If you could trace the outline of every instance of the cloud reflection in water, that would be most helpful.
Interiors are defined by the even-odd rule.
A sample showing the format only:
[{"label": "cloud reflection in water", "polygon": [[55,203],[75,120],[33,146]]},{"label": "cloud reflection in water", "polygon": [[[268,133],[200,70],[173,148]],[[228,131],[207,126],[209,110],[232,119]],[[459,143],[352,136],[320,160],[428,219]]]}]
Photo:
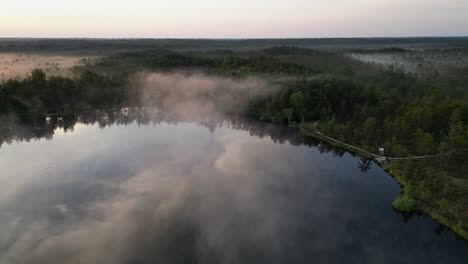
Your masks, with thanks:
[{"label": "cloud reflection in water", "polygon": [[[0,263],[238,263],[340,263],[351,258],[363,263],[397,263],[403,259],[429,262],[447,258],[458,264],[463,258],[463,246],[447,235],[442,239],[434,240],[435,234],[426,230],[434,223],[426,218],[417,219],[405,225],[389,205],[399,191],[399,187],[379,168],[372,165],[372,170],[365,174],[356,166],[359,159],[347,154],[341,157],[321,153],[317,148],[274,143],[271,138],[252,136],[247,132],[223,126],[212,132],[201,126],[190,123],[171,124],[161,123],[140,127],[135,124],[99,129],[97,125],[76,127],[73,133],[62,134],[49,141],[44,140],[3,146],[0,150],[2,193],[0,201]],[[440,250],[428,251],[426,246],[414,245],[412,237]],[[444,248],[448,243],[453,249]]]}]

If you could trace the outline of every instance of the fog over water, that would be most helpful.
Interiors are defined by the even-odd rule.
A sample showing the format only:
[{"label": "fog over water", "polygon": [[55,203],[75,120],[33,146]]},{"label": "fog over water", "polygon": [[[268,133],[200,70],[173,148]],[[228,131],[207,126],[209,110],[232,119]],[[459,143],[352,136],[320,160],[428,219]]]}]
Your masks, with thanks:
[{"label": "fog over water", "polygon": [[157,100],[161,108],[90,111],[71,120],[53,119],[31,126],[17,125],[13,118],[1,119],[0,178],[0,264],[21,263],[68,263],[75,264],[98,263],[223,263],[464,263],[468,257],[468,245],[452,232],[443,228],[426,216],[402,216],[393,210],[391,203],[400,192],[400,188],[389,175],[373,163],[305,137],[289,129],[227,117],[223,114],[233,107],[244,107],[234,98],[241,96],[256,98],[274,90],[275,86],[264,80],[256,79],[239,80],[195,74],[172,74],[151,73],[136,77],[145,87],[142,100]]}]

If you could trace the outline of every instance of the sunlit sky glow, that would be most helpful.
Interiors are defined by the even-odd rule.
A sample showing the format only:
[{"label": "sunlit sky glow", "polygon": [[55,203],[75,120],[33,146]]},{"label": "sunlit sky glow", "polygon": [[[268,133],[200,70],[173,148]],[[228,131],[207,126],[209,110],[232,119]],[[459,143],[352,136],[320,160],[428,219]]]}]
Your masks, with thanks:
[{"label": "sunlit sky glow", "polygon": [[212,0],[171,0],[167,1],[155,0],[34,0],[0,0],[0,37],[101,37],[136,38],[140,37],[155,38],[254,38],[317,37],[371,37],[394,36],[468,36],[468,0],[283,0],[238,0],[234,1]]}]

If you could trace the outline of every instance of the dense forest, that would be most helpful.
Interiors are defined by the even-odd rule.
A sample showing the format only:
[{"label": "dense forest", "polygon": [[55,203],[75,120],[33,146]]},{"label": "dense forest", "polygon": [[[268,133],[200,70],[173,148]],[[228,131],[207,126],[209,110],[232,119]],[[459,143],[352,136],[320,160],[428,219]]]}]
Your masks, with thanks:
[{"label": "dense forest", "polygon": [[292,82],[284,89],[267,101],[261,102],[252,110],[260,119],[278,123],[293,123],[321,121],[320,126],[321,130],[341,140],[362,146],[371,151],[375,151],[378,146],[385,146],[389,155],[400,156],[407,156],[411,154],[426,155],[440,151],[446,151],[458,148],[466,148],[466,139],[468,116],[468,100],[464,92],[465,80],[448,80],[453,85],[449,88],[437,87],[432,83],[419,80],[401,71],[395,71],[392,66],[377,76],[361,81],[357,81],[347,77],[325,74]]},{"label": "dense forest", "polygon": [[[73,117],[85,110],[112,107],[141,106],[139,86],[129,89],[129,81],[133,75],[142,70],[163,72],[178,71],[199,71],[212,75],[218,75],[241,79],[250,76],[259,76],[279,83],[282,88],[266,96],[250,101],[247,109],[239,114],[258,120],[302,128],[305,133],[314,135],[312,128],[317,121],[317,129],[331,137],[374,153],[381,147],[385,148],[385,156],[406,157],[441,154],[437,157],[419,160],[392,161],[384,165],[404,187],[404,194],[394,202],[394,207],[404,211],[418,209],[430,214],[441,222],[451,227],[464,236],[468,238],[468,150],[468,65],[454,65],[442,71],[435,70],[422,73],[409,72],[392,65],[379,65],[356,60],[341,52],[282,46],[256,50],[175,51],[163,49],[120,52],[74,68],[75,77],[47,76],[39,69],[23,80],[9,80],[0,85],[0,113],[17,115],[22,121],[33,121],[48,116],[58,116]],[[390,47],[380,52],[399,54],[413,51]],[[370,55],[380,51],[372,49]]]},{"label": "dense forest", "polygon": [[46,116],[52,113],[58,113],[62,115],[69,115],[75,112],[86,108],[122,105],[127,99],[122,84],[124,80],[98,75],[89,71],[83,71],[77,79],[73,79],[57,76],[46,78],[45,72],[38,69],[33,71],[29,77],[23,80],[9,80],[0,86],[0,113],[13,113],[21,118],[25,120],[32,120]]}]

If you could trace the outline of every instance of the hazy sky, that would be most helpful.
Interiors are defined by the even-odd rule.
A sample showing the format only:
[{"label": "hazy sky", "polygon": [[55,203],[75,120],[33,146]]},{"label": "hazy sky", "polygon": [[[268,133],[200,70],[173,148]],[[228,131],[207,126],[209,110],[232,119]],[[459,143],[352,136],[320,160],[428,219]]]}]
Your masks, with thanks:
[{"label": "hazy sky", "polygon": [[0,37],[123,37],[230,38],[305,37],[430,36],[451,36],[468,35],[468,0],[238,0],[234,1],[210,0],[77,0],[0,0]]}]

